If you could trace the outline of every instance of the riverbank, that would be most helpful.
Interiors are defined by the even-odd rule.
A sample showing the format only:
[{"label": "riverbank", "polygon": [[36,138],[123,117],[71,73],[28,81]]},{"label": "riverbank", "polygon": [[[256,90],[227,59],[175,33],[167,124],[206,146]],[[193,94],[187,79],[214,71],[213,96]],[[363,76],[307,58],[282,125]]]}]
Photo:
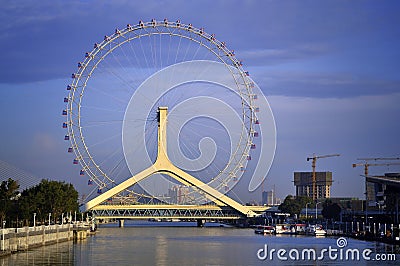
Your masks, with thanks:
[{"label": "riverbank", "polygon": [[0,248],[1,246],[0,256],[5,256],[20,251],[24,251],[33,248],[76,239],[77,240],[85,239],[90,231],[89,226],[85,223],[77,223],[71,224],[42,226],[15,228],[9,228],[1,229],[0,234]]}]

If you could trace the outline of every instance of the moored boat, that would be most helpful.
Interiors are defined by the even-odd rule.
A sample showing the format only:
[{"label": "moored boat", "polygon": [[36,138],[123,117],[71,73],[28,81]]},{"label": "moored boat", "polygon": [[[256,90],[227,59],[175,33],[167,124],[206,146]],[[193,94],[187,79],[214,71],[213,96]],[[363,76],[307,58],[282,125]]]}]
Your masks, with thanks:
[{"label": "moored boat", "polygon": [[294,226],[295,230],[295,234],[298,235],[302,235],[306,234],[306,230],[307,226],[306,224],[295,224]]},{"label": "moored boat", "polygon": [[276,224],[275,227],[275,233],[278,234],[291,234],[293,233],[291,229],[291,226],[288,224]]},{"label": "moored boat", "polygon": [[323,229],[322,225],[317,224],[315,225],[310,225],[310,226],[306,228],[306,233],[307,235],[320,236],[325,236],[327,234],[326,230]]},{"label": "moored boat", "polygon": [[274,234],[275,232],[275,228],[272,226],[258,225],[255,229],[255,233],[258,234]]}]

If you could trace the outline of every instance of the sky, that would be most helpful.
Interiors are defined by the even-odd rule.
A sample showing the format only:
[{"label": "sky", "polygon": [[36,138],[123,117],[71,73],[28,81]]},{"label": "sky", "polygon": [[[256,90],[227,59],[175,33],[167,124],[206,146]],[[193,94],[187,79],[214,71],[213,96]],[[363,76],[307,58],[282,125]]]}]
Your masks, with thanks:
[{"label": "sky", "polygon": [[[247,184],[239,187],[236,192],[243,201],[261,200],[261,190],[275,189],[276,195],[282,199],[288,194],[295,194],[293,171],[311,171],[311,163],[305,159],[313,155],[341,154],[339,157],[326,158],[317,160],[317,171],[332,171],[334,181],[331,195],[337,197],[364,197],[363,167],[352,168],[359,158],[400,157],[399,125],[400,109],[400,54],[399,1],[148,1],[1,1],[0,14],[0,109],[1,119],[0,142],[0,160],[39,178],[55,179],[73,183],[80,193],[86,193],[87,178],[79,177],[79,169],[73,166],[64,140],[65,130],[60,127],[64,119],[60,113],[65,107],[62,99],[68,95],[65,88],[84,53],[91,50],[94,43],[102,40],[104,35],[113,33],[116,28],[143,21],[168,19],[174,21],[178,19],[187,24],[191,23],[198,28],[204,27],[207,32],[212,33],[232,47],[268,100],[275,118],[277,133],[277,147],[274,161],[264,184],[252,193],[246,192]],[[399,166],[370,167],[370,174],[380,175],[386,172],[400,172]]]}]

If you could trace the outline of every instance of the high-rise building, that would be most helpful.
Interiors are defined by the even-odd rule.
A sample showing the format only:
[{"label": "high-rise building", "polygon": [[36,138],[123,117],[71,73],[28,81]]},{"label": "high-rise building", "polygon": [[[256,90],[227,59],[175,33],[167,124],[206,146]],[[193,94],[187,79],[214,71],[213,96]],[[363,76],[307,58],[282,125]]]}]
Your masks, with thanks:
[{"label": "high-rise building", "polygon": [[274,205],[274,191],[272,190],[270,191],[263,191],[262,194],[262,205]]},{"label": "high-rise building", "polygon": [[[306,196],[312,198],[314,194],[313,187],[312,172],[294,172],[294,184],[296,187],[296,196]],[[330,191],[332,183],[332,172],[316,172],[316,191],[317,199],[324,198],[330,198]]]},{"label": "high-rise building", "polygon": [[168,195],[172,203],[180,204],[184,204],[187,203],[188,200],[189,188],[185,186],[174,185],[176,186],[174,186],[168,190]]}]

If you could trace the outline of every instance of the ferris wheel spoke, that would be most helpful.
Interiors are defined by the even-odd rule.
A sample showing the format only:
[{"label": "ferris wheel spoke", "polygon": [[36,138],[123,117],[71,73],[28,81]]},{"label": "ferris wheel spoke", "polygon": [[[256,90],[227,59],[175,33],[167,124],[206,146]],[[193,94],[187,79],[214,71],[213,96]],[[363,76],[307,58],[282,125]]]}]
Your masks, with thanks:
[{"label": "ferris wheel spoke", "polygon": [[166,55],[167,55],[167,56],[166,60],[167,64],[171,64],[170,63],[169,59],[170,61],[171,48],[172,38],[172,34],[169,35],[168,47],[168,51]]},{"label": "ferris wheel spoke", "polygon": [[159,69],[162,69],[163,67],[162,52],[162,44],[161,39],[162,41],[162,35],[160,34],[158,35],[159,39],[159,59],[160,65]]},{"label": "ferris wheel spoke", "polygon": [[[118,157],[120,158],[116,158],[116,163],[115,161],[114,165],[110,165],[109,169],[109,173],[111,177],[112,177],[116,176],[114,177],[125,176],[127,179],[129,175],[127,171],[126,172],[125,158],[120,156]],[[114,178],[113,178],[110,180],[113,186],[119,184],[116,182],[120,182],[123,180],[117,180]],[[118,155],[117,152],[119,153],[119,151],[118,151],[113,155]]]},{"label": "ferris wheel spoke", "polygon": [[[179,153],[183,152],[182,151],[182,149],[186,151],[186,153],[189,153],[189,158],[196,158],[199,156],[196,151],[197,151],[198,147],[193,144],[191,144],[187,142],[181,142],[179,148],[178,146],[176,152]],[[197,169],[196,164],[194,159],[193,159],[186,160],[190,163],[191,167],[187,169]],[[188,159],[187,156],[184,155],[184,157]],[[176,135],[180,132],[177,132],[177,133],[173,135]],[[169,155],[172,156],[174,156],[174,154]]]},{"label": "ferris wheel spoke", "polygon": [[[121,53],[123,57],[122,59],[127,60],[128,64],[128,66],[126,66],[135,70],[136,76],[139,76],[137,72],[137,68],[133,68],[133,67],[135,64],[131,61],[131,57],[128,53],[130,50],[132,53],[132,49],[129,50],[129,51],[125,51],[125,46],[121,44],[120,49]],[[131,74],[130,71],[127,70],[125,65],[122,64],[118,58],[113,52],[112,54],[115,59],[124,71],[126,76],[131,78]],[[136,60],[136,64],[138,63],[136,54],[134,52],[134,59]],[[129,45],[130,48],[131,46],[131,41],[128,41]],[[128,82],[128,87],[130,87],[129,84]]]},{"label": "ferris wheel spoke", "polygon": [[132,45],[132,41],[130,41],[128,42],[129,46],[129,50],[132,55],[133,53],[134,60],[135,58],[135,63],[132,63],[131,65],[135,72],[138,76],[143,76],[141,72],[143,71],[140,71],[139,73],[139,68],[134,66],[140,66],[141,64],[137,54],[135,50]]},{"label": "ferris wheel spoke", "polygon": [[[146,143],[146,147],[149,147],[150,149],[148,151],[150,150],[150,154],[148,154],[150,158],[154,158],[154,161],[157,154],[157,139],[156,141],[157,135],[156,137],[157,132],[154,130],[152,130],[148,136]],[[152,147],[154,148],[151,148]]]},{"label": "ferris wheel spoke", "polygon": [[97,92],[101,94],[106,97],[108,98],[106,99],[113,100],[121,104],[127,104],[127,99],[120,98],[115,96],[115,94],[112,94],[111,91],[107,92],[103,90],[98,89],[93,87],[89,88],[94,92]]},{"label": "ferris wheel spoke", "polygon": [[[183,61],[189,61],[187,58],[187,57],[192,45],[192,41],[191,43],[190,41],[186,48],[185,54],[184,54],[182,62]],[[191,39],[189,36],[189,40],[192,40],[194,39]]]},{"label": "ferris wheel spoke", "polygon": [[[147,59],[147,57],[145,53],[145,51],[143,47],[142,41],[142,37],[139,37],[139,41],[143,57],[145,61],[147,69],[148,72],[151,68]],[[149,71],[148,74],[150,74]]]},{"label": "ferris wheel spoke", "polygon": [[190,60],[195,60],[197,57],[198,52],[199,52],[201,47],[202,47],[201,43],[199,43],[197,48],[193,54],[192,59]]},{"label": "ferris wheel spoke", "polygon": [[[119,74],[114,67],[105,67],[101,68],[104,72],[112,75],[120,81],[123,83],[119,84],[118,89],[124,89],[122,90],[126,92],[129,93],[132,91],[132,88],[129,81],[125,79],[123,74]],[[112,55],[114,54],[112,53],[111,53]]]},{"label": "ferris wheel spoke", "polygon": [[157,66],[156,61],[156,56],[154,51],[155,47],[154,49],[153,44],[152,36],[150,33],[148,36],[149,40],[148,42],[150,49],[150,54],[152,61],[152,68],[158,69],[155,67]]},{"label": "ferris wheel spoke", "polygon": [[[190,129],[190,131],[185,134],[181,134],[179,135],[182,140],[180,142],[182,146],[181,146],[180,150],[185,150],[188,154],[190,158],[198,158],[198,153],[193,151],[198,151],[198,144],[190,141],[193,137],[194,136],[201,137],[203,136],[197,132],[199,131]],[[195,162],[195,160],[188,160],[190,161],[188,162],[192,164],[192,169],[197,169],[197,164],[204,165],[205,163],[209,163],[208,158],[201,158],[199,159],[203,160],[198,163]],[[224,146],[218,145],[218,150],[220,154],[221,150],[224,154],[228,154],[230,153]],[[214,175],[220,171],[214,168],[212,171],[208,170],[206,170],[211,172],[213,173],[207,176],[216,176]],[[210,164],[205,167],[209,167],[209,166],[213,167],[213,164]],[[173,135],[177,135],[181,132],[177,132]],[[214,159],[218,159],[218,156],[215,158]],[[211,169],[213,168],[208,168]]]},{"label": "ferris wheel spoke", "polygon": [[[119,176],[124,172],[122,171],[126,171],[125,157],[124,156],[120,156],[120,158],[117,162],[115,166],[110,170],[110,174],[112,175]],[[114,184],[116,184],[115,181]]]},{"label": "ferris wheel spoke", "polygon": [[88,124],[81,128],[83,129],[94,128],[94,127],[99,128],[97,127],[102,127],[104,128],[111,125],[117,125],[122,124],[122,121],[89,121],[86,123]]},{"label": "ferris wheel spoke", "polygon": [[178,59],[179,53],[180,48],[183,37],[184,36],[179,36],[179,40],[178,45],[175,56],[174,63],[174,64],[178,63]]},{"label": "ferris wheel spoke", "polygon": [[110,112],[115,113],[113,112],[120,113],[124,113],[124,110],[120,110],[108,108],[106,108],[98,106],[94,106],[82,105],[81,108],[84,109],[89,109],[101,111]]},{"label": "ferris wheel spoke", "polygon": [[[99,166],[106,165],[111,169],[114,169],[115,165],[110,166],[109,163],[111,161],[113,161],[112,158],[117,155],[120,151],[119,149],[115,149],[115,150],[103,159],[103,161],[99,162]],[[112,178],[108,180],[112,181],[110,182],[115,182],[113,178]]]},{"label": "ferris wheel spoke", "polygon": [[88,148],[92,148],[111,140],[117,138],[117,137],[121,137],[121,134],[119,133],[114,135],[113,135],[107,138],[101,140],[88,146]]}]

